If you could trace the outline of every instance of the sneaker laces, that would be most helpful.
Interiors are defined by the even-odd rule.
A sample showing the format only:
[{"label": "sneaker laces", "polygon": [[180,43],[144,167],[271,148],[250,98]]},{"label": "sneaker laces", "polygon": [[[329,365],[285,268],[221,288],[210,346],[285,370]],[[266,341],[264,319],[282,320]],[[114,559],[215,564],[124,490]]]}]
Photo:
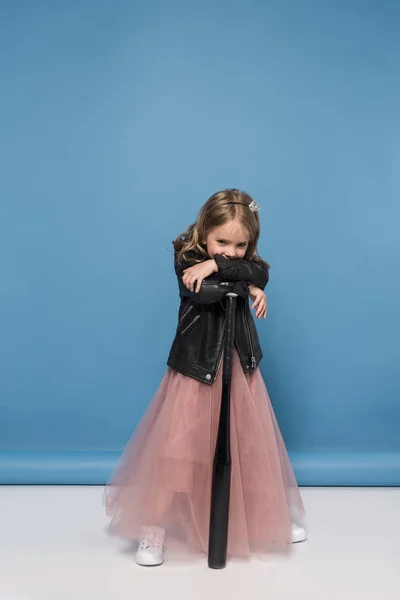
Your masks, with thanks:
[{"label": "sneaker laces", "polygon": [[164,538],[164,534],[160,532],[146,532],[142,538],[141,538],[139,550],[145,550],[150,547],[154,547],[161,551],[162,549]]}]

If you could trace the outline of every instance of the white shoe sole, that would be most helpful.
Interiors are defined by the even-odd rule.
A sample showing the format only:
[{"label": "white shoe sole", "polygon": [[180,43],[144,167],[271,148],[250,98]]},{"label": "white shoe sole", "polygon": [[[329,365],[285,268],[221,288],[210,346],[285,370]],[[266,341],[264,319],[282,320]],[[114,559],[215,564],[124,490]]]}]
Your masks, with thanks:
[{"label": "white shoe sole", "polygon": [[141,559],[137,557],[135,559],[136,564],[140,566],[160,566],[163,564],[164,560],[156,557],[150,557],[145,559]]},{"label": "white shoe sole", "polygon": [[307,534],[302,532],[295,535],[292,535],[292,544],[299,543],[303,542],[307,540]]}]

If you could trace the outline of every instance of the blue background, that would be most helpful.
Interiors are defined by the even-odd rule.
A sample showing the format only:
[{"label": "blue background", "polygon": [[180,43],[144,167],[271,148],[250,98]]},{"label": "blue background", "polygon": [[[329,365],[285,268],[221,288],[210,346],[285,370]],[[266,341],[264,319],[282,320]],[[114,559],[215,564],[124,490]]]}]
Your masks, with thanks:
[{"label": "blue background", "polygon": [[152,397],[166,369],[166,359],[175,330],[178,304],[177,287],[173,272],[171,241],[193,221],[205,199],[220,188],[237,187],[247,190],[262,206],[261,255],[271,263],[268,320],[258,325],[265,356],[261,367],[300,484],[400,484],[399,260],[400,178],[400,5],[394,1],[320,0],[174,1],[72,0],[65,2],[0,1],[0,320],[0,481],[8,483],[102,483]]}]

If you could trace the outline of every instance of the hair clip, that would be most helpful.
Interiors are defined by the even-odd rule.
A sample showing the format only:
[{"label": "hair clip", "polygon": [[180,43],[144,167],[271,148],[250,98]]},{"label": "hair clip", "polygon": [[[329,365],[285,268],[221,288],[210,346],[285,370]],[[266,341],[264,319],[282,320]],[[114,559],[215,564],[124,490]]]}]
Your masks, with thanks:
[{"label": "hair clip", "polygon": [[253,200],[249,205],[248,204],[250,210],[253,212],[258,212],[260,209],[259,205]]}]

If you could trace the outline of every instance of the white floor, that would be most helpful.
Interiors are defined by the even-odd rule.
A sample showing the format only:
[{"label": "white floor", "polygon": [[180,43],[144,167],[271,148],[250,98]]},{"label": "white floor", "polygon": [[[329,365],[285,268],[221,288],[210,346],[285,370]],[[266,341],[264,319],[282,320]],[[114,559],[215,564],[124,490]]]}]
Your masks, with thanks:
[{"label": "white floor", "polygon": [[296,545],[291,556],[229,563],[226,569],[218,571],[209,570],[205,558],[190,562],[168,561],[160,568],[138,568],[125,543],[109,535],[102,505],[102,489],[98,487],[0,487],[0,600],[142,600],[164,598],[178,600],[259,600],[290,600],[294,597],[310,600],[400,600],[400,489],[355,489],[303,488],[302,493],[308,515],[309,541]]}]

